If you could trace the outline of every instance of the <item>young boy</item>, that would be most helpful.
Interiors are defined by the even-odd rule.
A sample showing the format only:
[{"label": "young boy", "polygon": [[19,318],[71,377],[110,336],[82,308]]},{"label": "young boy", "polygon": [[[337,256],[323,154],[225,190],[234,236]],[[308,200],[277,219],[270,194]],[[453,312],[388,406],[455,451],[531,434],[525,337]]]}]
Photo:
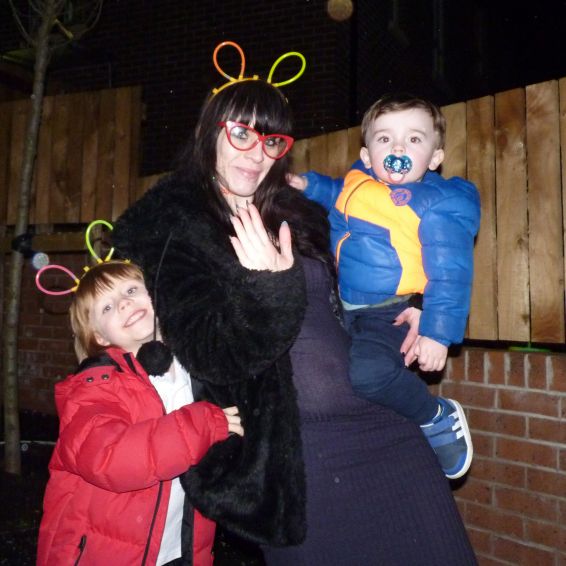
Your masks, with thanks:
[{"label": "young boy", "polygon": [[[181,522],[183,517],[184,493],[177,476],[199,461],[213,443],[225,439],[229,432],[244,434],[236,406],[222,409],[207,402],[194,403],[188,374],[176,360],[164,376],[148,376],[135,357],[141,345],[153,339],[154,311],[139,268],[123,261],[108,261],[91,268],[80,281],[70,312],[78,352],[88,355],[75,373],[56,385],[56,401],[60,422],[60,434],[49,465],[50,477],[46,490],[38,546],[38,565],[107,564],[166,564],[181,557]],[[184,518],[193,524],[191,564],[211,566],[215,524],[195,511],[194,516]]]},{"label": "young boy", "polygon": [[[368,399],[390,407],[420,425],[436,453],[447,477],[453,479],[465,474],[471,463],[473,448],[464,412],[459,402],[431,395],[423,381],[405,366],[417,357],[421,370],[440,371],[444,368],[449,344],[462,342],[469,308],[473,270],[473,248],[480,217],[479,195],[473,184],[456,177],[446,180],[434,172],[444,159],[445,120],[439,108],[428,101],[407,95],[391,95],[378,99],[366,113],[362,122],[363,147],[360,152],[361,159],[343,179],[334,180],[313,172],[291,178],[290,183],[330,211],[331,239],[336,259],[340,292],[346,324],[352,337],[350,375],[355,392]],[[406,325],[392,325],[393,321],[422,293],[423,310],[419,325],[419,334],[409,351],[401,353],[408,341]]]}]

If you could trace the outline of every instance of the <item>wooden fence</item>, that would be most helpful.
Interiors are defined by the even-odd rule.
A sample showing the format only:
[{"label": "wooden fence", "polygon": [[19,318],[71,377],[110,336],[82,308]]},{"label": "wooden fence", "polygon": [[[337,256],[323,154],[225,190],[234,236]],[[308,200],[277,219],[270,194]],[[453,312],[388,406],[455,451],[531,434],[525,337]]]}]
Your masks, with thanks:
[{"label": "wooden fence", "polygon": [[[30,224],[62,224],[85,223],[97,218],[113,219],[138,197],[139,139],[141,120],[141,87],[124,88],[45,97],[34,180],[34,189],[30,205]],[[23,151],[27,122],[31,106],[29,99],[0,103],[0,225],[15,225]]]},{"label": "wooden fence", "polygon": [[[547,343],[558,344],[565,342],[565,285],[566,137],[566,78],[532,85],[444,107],[448,127],[446,155],[442,170],[444,176],[458,175],[473,181],[481,192],[482,220],[475,250],[475,277],[467,337],[472,339]],[[311,169],[334,176],[342,176],[359,154],[361,130],[357,127],[297,142],[293,150],[295,171],[301,172]]]},{"label": "wooden fence", "polygon": [[[482,198],[482,220],[475,251],[475,281],[467,336],[472,339],[562,344],[565,340],[565,264],[566,156],[566,113],[566,78],[532,85],[444,107],[448,125],[446,155],[442,170],[444,176],[460,175],[476,183]],[[38,157],[32,215],[32,224],[85,223],[95,218],[113,219],[160,177],[137,178],[141,112],[140,89],[128,88],[47,98]],[[22,101],[0,104],[0,226],[13,224],[27,104]],[[334,176],[342,176],[359,154],[361,130],[357,127],[298,141],[293,149],[294,168],[297,173],[313,169]]]}]

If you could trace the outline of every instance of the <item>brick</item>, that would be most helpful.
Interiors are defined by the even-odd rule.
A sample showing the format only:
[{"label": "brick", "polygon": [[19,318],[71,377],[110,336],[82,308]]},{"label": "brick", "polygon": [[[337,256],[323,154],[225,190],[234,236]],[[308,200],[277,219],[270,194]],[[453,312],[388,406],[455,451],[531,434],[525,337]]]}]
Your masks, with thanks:
[{"label": "brick", "polygon": [[471,503],[467,505],[466,522],[470,527],[474,527],[500,534],[522,539],[524,532],[524,526],[523,519],[515,514],[504,512],[491,506],[487,506]]},{"label": "brick", "polygon": [[562,552],[566,552],[566,527],[554,523],[529,520],[525,522],[526,530],[526,539],[534,543],[558,550]]},{"label": "brick", "polygon": [[496,390],[493,388],[486,387],[469,382],[463,383],[443,383],[441,385],[443,395],[447,397],[457,399],[464,407],[475,407],[491,409],[495,408]]},{"label": "brick", "polygon": [[466,350],[468,355],[467,378],[470,381],[482,383],[485,381],[485,353],[483,350],[470,349]]},{"label": "brick", "polygon": [[[493,437],[489,435],[474,432],[472,439],[474,448],[474,457],[479,456],[489,457],[490,458],[494,456],[494,448],[495,442]],[[475,465],[472,463],[472,467]]]},{"label": "brick", "polygon": [[553,497],[541,495],[536,493],[526,491],[522,489],[517,489],[500,486],[494,487],[494,505],[498,508],[509,511],[514,511],[526,517],[557,523],[559,515],[558,499]]},{"label": "brick", "polygon": [[491,410],[470,409],[467,416],[470,427],[474,430],[480,430],[509,436],[524,437],[527,429],[527,418],[521,415],[498,412]]},{"label": "brick", "polygon": [[[477,479],[501,485],[506,485],[521,488],[525,488],[527,484],[527,475],[526,466],[514,463],[507,463],[474,455],[474,458],[470,474]],[[566,506],[564,510],[566,513]]]},{"label": "brick", "polygon": [[549,442],[557,443],[566,445],[566,427],[563,421],[554,419],[533,417],[528,417],[528,438],[536,440],[541,440]]},{"label": "brick", "polygon": [[527,487],[529,490],[543,494],[548,494],[563,498],[566,491],[566,474],[558,472],[554,472],[529,468],[527,471]]},{"label": "brick", "polygon": [[462,503],[467,502],[473,502],[487,505],[489,504],[493,504],[493,486],[484,481],[480,481],[469,475],[464,483],[460,486],[455,494]]},{"label": "brick", "polygon": [[469,527],[467,530],[470,541],[474,550],[476,554],[481,553],[486,554],[490,554],[492,551],[492,534],[481,530]]},{"label": "brick", "polygon": [[550,356],[550,359],[552,370],[550,389],[557,392],[566,393],[566,357],[563,353],[562,355],[557,354]]},{"label": "brick", "polygon": [[536,389],[547,390],[547,373],[546,368],[547,362],[547,358],[546,354],[534,353],[529,353],[525,358],[527,384],[530,389]]},{"label": "brick", "polygon": [[554,446],[544,445],[537,443],[506,438],[497,438],[495,446],[496,458],[516,462],[523,462],[527,464],[556,469],[558,465],[558,448]]},{"label": "brick", "polygon": [[521,542],[517,540],[510,540],[506,538],[498,537],[494,537],[493,546],[493,554],[498,558],[508,561],[508,563],[517,566],[555,566],[554,553],[551,549],[545,550]]},{"label": "brick", "polygon": [[488,363],[488,373],[487,380],[489,384],[497,385],[501,385],[505,383],[506,373],[506,363],[507,353],[502,351],[487,351]]},{"label": "brick", "polygon": [[451,379],[456,379],[461,380],[466,379],[467,375],[466,368],[466,350],[461,349],[456,357],[450,356],[448,360],[450,365],[450,371]]},{"label": "brick", "polygon": [[501,389],[499,392],[499,408],[504,410],[543,415],[554,417],[559,417],[558,403],[556,401],[556,397],[546,393],[523,390],[513,390]]},{"label": "brick", "polygon": [[509,368],[509,372],[507,376],[507,384],[510,385],[520,387],[525,387],[526,383],[525,376],[525,355],[521,352],[508,352]]}]

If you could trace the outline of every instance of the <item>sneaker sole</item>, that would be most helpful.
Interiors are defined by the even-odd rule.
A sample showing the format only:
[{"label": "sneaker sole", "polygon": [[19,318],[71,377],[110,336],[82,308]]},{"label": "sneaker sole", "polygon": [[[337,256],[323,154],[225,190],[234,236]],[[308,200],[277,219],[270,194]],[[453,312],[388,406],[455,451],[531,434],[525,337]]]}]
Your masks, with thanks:
[{"label": "sneaker sole", "polygon": [[466,416],[460,403],[452,399],[446,399],[452,404],[456,410],[460,421],[466,423],[466,427],[462,427],[462,429],[468,450],[464,463],[460,470],[454,474],[445,474],[448,479],[456,479],[463,476],[470,468],[473,456],[473,445]]}]

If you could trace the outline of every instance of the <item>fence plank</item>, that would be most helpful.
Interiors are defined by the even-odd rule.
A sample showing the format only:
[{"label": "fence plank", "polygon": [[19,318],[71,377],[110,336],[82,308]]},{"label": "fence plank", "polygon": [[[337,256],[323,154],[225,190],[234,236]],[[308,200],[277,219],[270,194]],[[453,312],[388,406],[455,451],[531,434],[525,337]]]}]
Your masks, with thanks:
[{"label": "fence plank", "polygon": [[17,212],[19,201],[21,177],[21,170],[22,166],[29,109],[29,101],[25,99],[14,101],[14,106],[11,129],[12,135],[12,144],[10,158],[10,179],[8,189],[8,210],[7,212],[8,224],[13,225],[16,223]]},{"label": "fence plank", "polygon": [[529,225],[529,249],[531,328],[531,340],[537,342],[564,342],[564,283],[563,242],[560,175],[559,118],[558,85],[557,81],[550,81],[526,87],[528,195]]},{"label": "fence plank", "polygon": [[295,143],[292,149],[292,170],[297,174],[301,174],[306,172],[310,169],[309,164],[309,149],[310,139],[302,139]]},{"label": "fence plank", "polygon": [[85,94],[84,111],[82,169],[81,196],[81,202],[80,221],[84,223],[89,222],[95,219],[96,192],[98,169],[99,120],[100,100],[99,93],[94,92],[90,92]]},{"label": "fence plank", "polygon": [[458,176],[462,177],[466,177],[466,103],[458,103],[446,106],[442,109],[447,121],[446,135],[445,158],[442,167],[442,174],[446,177]]},{"label": "fence plank", "polygon": [[[560,142],[562,150],[561,170],[562,192],[562,215],[563,237],[563,243],[564,255],[566,255],[566,178],[566,155],[564,155],[566,151],[566,77],[559,80],[559,108],[560,116],[559,120],[560,130]],[[566,282],[566,262],[563,256],[564,266],[564,279]],[[564,305],[565,296],[563,295],[562,299]]]},{"label": "fence plank", "polygon": [[67,153],[66,168],[65,201],[65,223],[77,223],[80,219],[80,213],[82,186],[82,158],[84,138],[84,105],[86,101],[86,95],[82,93],[76,93],[78,94],[68,95],[69,115],[68,139],[69,149]]},{"label": "fence plank", "polygon": [[361,133],[361,126],[357,126],[348,129],[348,153],[347,158],[348,166],[354,163],[360,156],[360,150],[362,146]]},{"label": "fence plank", "polygon": [[132,120],[131,89],[127,88],[122,88],[117,90],[116,95],[116,115],[115,148],[114,173],[112,203],[112,212],[111,219],[114,220],[126,209],[129,203],[130,160],[131,156],[131,141],[132,133],[130,125]]},{"label": "fence plank", "polygon": [[67,174],[67,154],[70,147],[68,141],[69,126],[70,100],[69,95],[60,95],[55,97],[55,107],[56,118],[53,123],[52,136],[51,184],[50,187],[50,220],[54,223],[64,223],[66,219],[66,205],[67,185],[68,181]]},{"label": "fence plank", "polygon": [[515,89],[495,95],[496,137],[497,226],[498,288],[499,338],[503,340],[530,341],[529,301],[527,206],[527,185],[525,140],[525,89]]},{"label": "fence plank", "polygon": [[328,135],[320,135],[313,138],[311,138],[309,148],[309,169],[322,173],[325,173],[328,169],[329,158],[328,153]]},{"label": "fence plank", "polygon": [[140,169],[141,149],[141,129],[143,109],[141,94],[142,96],[142,91],[141,87],[133,87],[131,90],[131,96],[132,118],[130,126],[131,130],[131,148],[130,171],[129,204],[134,202],[143,194],[138,192],[139,187],[138,178]]},{"label": "fence plank", "polygon": [[54,97],[45,97],[43,104],[42,120],[40,126],[38,148],[35,175],[36,180],[35,209],[33,221],[38,224],[48,224],[50,218],[49,214],[50,208],[49,201],[51,181],[52,141],[52,134],[54,115]]},{"label": "fence plank", "polygon": [[351,164],[348,160],[348,134],[347,130],[341,130],[327,134],[327,155],[328,153],[327,164],[325,174],[326,174],[334,178],[339,177],[343,177]]},{"label": "fence plank", "polygon": [[480,228],[476,241],[474,259],[474,277],[468,331],[468,338],[488,340],[498,340],[497,301],[497,276],[496,205],[495,183],[494,102],[493,97],[488,96],[468,102],[467,109],[467,178],[477,185],[480,194],[482,214]]},{"label": "fence plank", "polygon": [[7,222],[8,196],[8,185],[10,177],[11,134],[11,121],[13,105],[9,103],[1,103],[0,106],[0,225],[5,225]]},{"label": "fence plank", "polygon": [[99,151],[98,155],[96,189],[95,212],[95,217],[98,219],[110,220],[112,216],[112,200],[114,169],[115,147],[115,121],[116,115],[115,92],[111,90],[105,90],[100,93],[99,136]]}]

